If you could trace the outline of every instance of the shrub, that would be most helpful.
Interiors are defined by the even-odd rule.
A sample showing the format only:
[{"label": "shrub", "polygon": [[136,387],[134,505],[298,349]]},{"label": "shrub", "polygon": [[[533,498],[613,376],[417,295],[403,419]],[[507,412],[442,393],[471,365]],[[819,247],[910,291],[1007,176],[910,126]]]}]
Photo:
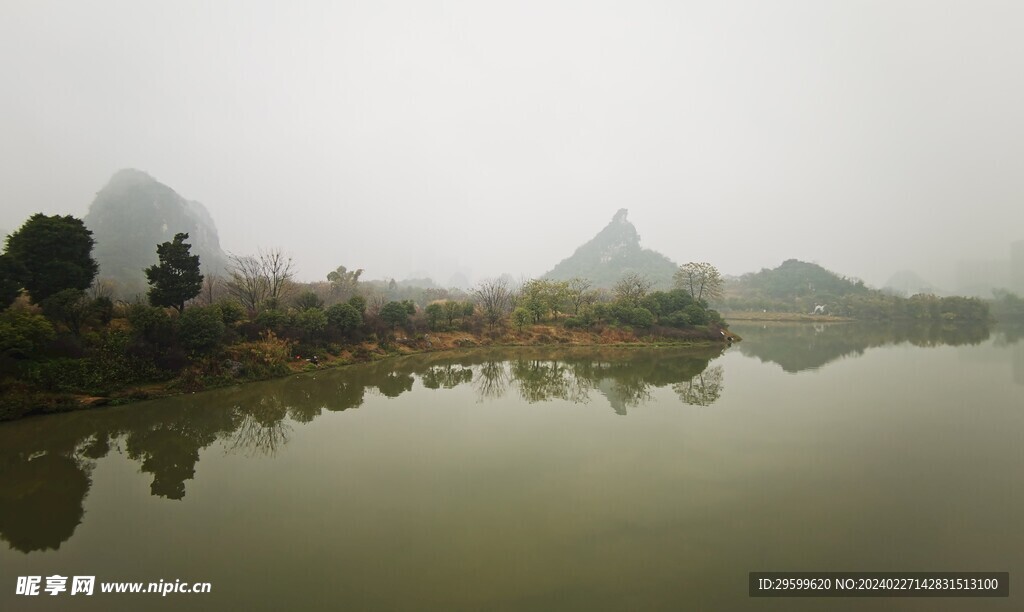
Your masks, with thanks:
[{"label": "shrub", "polygon": [[92,350],[88,356],[81,358],[61,358],[25,364],[20,378],[37,388],[55,392],[105,395],[115,388],[130,384],[165,378],[168,373],[159,371],[151,359],[129,354],[128,348],[130,340],[129,335],[123,332],[111,332],[101,337],[99,345]]},{"label": "shrub", "polygon": [[404,301],[400,302],[392,301],[384,305],[380,312],[381,319],[393,328],[396,327],[407,327],[409,320],[409,316],[415,313],[415,305],[410,301]]},{"label": "shrub", "polygon": [[27,358],[40,351],[46,344],[54,339],[55,333],[51,324],[45,317],[22,309],[8,309],[0,313],[0,355],[18,358]]},{"label": "shrub", "polygon": [[424,311],[428,326],[433,331],[440,331],[447,329],[445,308],[441,303],[435,302],[426,306]]},{"label": "shrub", "polygon": [[234,347],[238,353],[236,357],[238,361],[242,363],[242,370],[247,377],[253,379],[259,379],[287,373],[292,354],[292,343],[275,335],[273,331],[266,331],[261,335],[259,340]]},{"label": "shrub", "polygon": [[564,326],[568,329],[575,329],[589,327],[589,326],[583,317],[570,317],[564,320]]},{"label": "shrub", "polygon": [[134,304],[129,308],[128,319],[135,333],[137,338],[148,344],[159,346],[168,346],[173,340],[173,330],[171,322],[165,309],[141,304]]},{"label": "shrub", "polygon": [[681,311],[674,312],[663,318],[663,322],[668,325],[677,328],[684,328],[691,325],[691,320],[687,312],[681,310]]},{"label": "shrub", "polygon": [[5,382],[0,385],[0,421],[17,419],[30,414],[68,411],[80,407],[75,399],[69,396],[40,393],[29,388],[26,384],[18,382]]},{"label": "shrub", "polygon": [[687,315],[690,321],[690,324],[697,326],[706,325],[709,321],[708,312],[698,304],[691,304],[684,309],[684,311]]},{"label": "shrub", "polygon": [[364,317],[366,312],[367,302],[365,298],[359,295],[355,295],[348,300],[348,305],[350,305],[356,309],[360,315],[360,317]]},{"label": "shrub", "polygon": [[241,320],[245,315],[243,308],[237,303],[233,301],[221,301],[216,306],[220,309],[222,322],[227,326],[231,326]]},{"label": "shrub", "polygon": [[187,308],[178,319],[178,337],[183,347],[194,355],[210,353],[220,346],[225,330],[221,308],[214,306],[209,307],[197,307]]},{"label": "shrub", "polygon": [[522,307],[518,307],[511,313],[511,318],[513,323],[518,329],[520,331],[533,320],[533,313]]},{"label": "shrub", "polygon": [[295,315],[294,323],[300,332],[301,336],[306,340],[310,340],[323,333],[328,324],[328,318],[324,311],[318,308],[309,308],[300,312]]},{"label": "shrub", "polygon": [[114,306],[113,301],[108,297],[104,296],[100,296],[91,301],[90,308],[92,314],[99,323],[104,326],[108,325],[113,318],[114,310]]},{"label": "shrub", "polygon": [[298,310],[303,311],[311,309],[323,309],[324,303],[322,299],[315,293],[311,291],[305,291],[298,296],[295,300],[295,306]]},{"label": "shrub", "polygon": [[268,309],[259,313],[256,318],[256,322],[257,326],[266,331],[272,331],[276,333],[280,333],[285,328],[288,323],[288,316],[286,312],[278,309]]},{"label": "shrub", "polygon": [[627,317],[624,322],[635,327],[648,328],[654,324],[655,320],[654,315],[647,309],[640,307],[636,307],[628,309]]},{"label": "shrub", "polygon": [[75,335],[79,335],[83,327],[93,312],[90,303],[86,298],[84,292],[79,289],[64,289],[51,295],[40,303],[44,313],[50,320],[62,323]]},{"label": "shrub", "polygon": [[328,324],[345,336],[351,336],[358,328],[362,326],[363,318],[358,308],[350,303],[344,304],[335,304],[327,309],[326,314]]}]

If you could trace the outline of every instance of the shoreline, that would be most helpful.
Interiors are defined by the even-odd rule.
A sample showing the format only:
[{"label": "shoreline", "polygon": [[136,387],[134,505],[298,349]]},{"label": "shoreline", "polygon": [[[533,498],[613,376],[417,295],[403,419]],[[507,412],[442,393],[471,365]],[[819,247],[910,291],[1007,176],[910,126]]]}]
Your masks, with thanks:
[{"label": "shoreline", "polygon": [[300,355],[286,364],[287,372],[256,378],[211,379],[192,386],[183,381],[187,369],[171,380],[121,388],[107,396],[65,395],[66,408],[33,412],[13,420],[106,407],[122,406],[155,399],[213,390],[230,386],[278,379],[323,370],[377,362],[400,357],[431,353],[492,348],[545,348],[566,349],[599,347],[649,349],[656,348],[725,348],[743,339],[727,330],[723,340],[704,338],[675,338],[663,336],[637,336],[631,331],[608,328],[601,332],[569,330],[562,327],[538,325],[519,332],[508,329],[474,334],[466,332],[434,332],[415,339],[399,338],[382,346],[380,342],[363,342],[345,347],[336,355],[324,352],[316,366]]},{"label": "shoreline", "polygon": [[733,312],[723,312],[722,315],[729,321],[765,321],[788,322],[814,322],[821,323],[826,322],[830,323],[835,322],[855,322],[854,318],[831,315],[820,315],[797,313],[775,312],[735,311]]}]

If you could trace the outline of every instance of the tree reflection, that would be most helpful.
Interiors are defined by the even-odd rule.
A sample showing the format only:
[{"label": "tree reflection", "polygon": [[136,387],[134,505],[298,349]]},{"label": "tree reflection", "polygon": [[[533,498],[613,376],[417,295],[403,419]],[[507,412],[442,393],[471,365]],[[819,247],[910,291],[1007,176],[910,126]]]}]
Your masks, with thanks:
[{"label": "tree reflection", "polygon": [[381,379],[377,381],[376,386],[379,392],[383,395],[390,398],[394,398],[406,392],[411,391],[415,380],[411,374],[395,372],[389,372]]},{"label": "tree reflection", "polygon": [[521,398],[528,403],[557,400],[579,403],[589,403],[594,391],[604,396],[617,414],[626,415],[629,409],[642,405],[652,399],[651,389],[691,380],[708,366],[709,361],[721,351],[642,352],[623,350],[597,350],[577,352],[520,351],[510,361],[490,360],[481,364],[472,383],[480,402],[504,396],[511,388],[517,389]]},{"label": "tree reflection", "polygon": [[290,413],[307,414],[302,411],[290,410],[277,396],[267,396],[248,410],[236,405],[235,412],[239,421],[228,437],[230,451],[241,451],[257,455],[274,456],[287,442],[292,429],[284,419]]},{"label": "tree reflection", "polygon": [[73,534],[84,515],[83,501],[91,485],[90,467],[70,457],[53,454],[46,454],[20,460],[5,455],[0,471],[0,538],[8,542],[11,547],[24,553],[50,549],[55,550]]},{"label": "tree reflection", "polygon": [[220,427],[211,427],[212,423],[205,419],[192,420],[180,415],[170,416],[132,429],[126,435],[126,448],[128,457],[141,462],[142,471],[153,475],[151,494],[180,501],[185,495],[185,481],[194,478],[196,464],[199,460],[199,451],[213,443],[219,431],[230,427],[229,423],[222,423]]},{"label": "tree reflection", "polygon": [[516,381],[521,397],[529,403],[558,399],[578,403],[589,400],[590,381],[577,375],[567,363],[556,361],[526,360],[516,360],[511,363],[511,376]]},{"label": "tree reflection", "polygon": [[421,376],[421,380],[426,388],[435,390],[442,388],[449,389],[457,387],[459,385],[472,382],[473,378],[473,372],[471,368],[466,367],[456,364],[447,364],[443,365],[429,367]]},{"label": "tree reflection", "polygon": [[709,406],[720,398],[723,387],[723,370],[721,366],[711,366],[688,381],[673,385],[673,389],[684,403],[697,406]]},{"label": "tree reflection", "polygon": [[472,382],[480,402],[504,396],[508,389],[511,377],[505,361],[492,360],[482,364],[476,377]]},{"label": "tree reflection", "polygon": [[150,494],[169,500],[183,500],[190,480],[194,479],[203,450],[219,442],[226,452],[268,456],[282,453],[297,425],[311,422],[326,413],[358,408],[374,392],[391,399],[412,390],[419,379],[427,392],[467,388],[482,402],[517,392],[524,402],[562,401],[585,404],[598,394],[604,396],[619,415],[651,399],[651,389],[673,385],[684,402],[698,397],[704,406],[718,398],[721,386],[721,369],[712,368],[703,378],[696,378],[721,351],[679,350],[640,351],[614,348],[577,350],[537,349],[489,350],[455,354],[434,353],[217,390],[117,408],[84,411],[7,423],[0,427],[0,537],[14,549],[25,552],[57,548],[72,535],[83,518],[83,501],[91,485],[90,473],[95,462],[116,452],[139,464],[142,472],[151,475]]},{"label": "tree reflection", "polygon": [[744,341],[738,345],[742,354],[780,365],[784,371],[792,373],[817,369],[831,362],[847,356],[859,355],[869,348],[902,343],[925,347],[948,345],[954,346],[979,344],[990,337],[990,328],[985,324],[965,324],[918,322],[903,322],[886,324],[837,323],[808,325],[804,323],[768,323],[734,324],[731,329],[743,337]]}]

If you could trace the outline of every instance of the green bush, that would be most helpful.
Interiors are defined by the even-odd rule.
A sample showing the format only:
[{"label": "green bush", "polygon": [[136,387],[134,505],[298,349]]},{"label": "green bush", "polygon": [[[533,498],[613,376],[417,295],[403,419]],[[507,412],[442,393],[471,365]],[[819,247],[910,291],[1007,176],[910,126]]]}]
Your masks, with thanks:
[{"label": "green bush", "polygon": [[381,310],[379,315],[382,320],[392,327],[406,327],[409,323],[409,316],[415,313],[415,305],[410,301],[392,301],[385,304]]},{"label": "green bush", "polygon": [[347,303],[355,308],[359,313],[361,318],[365,317],[365,313],[367,305],[367,302],[365,298],[359,295],[355,295],[349,299]]},{"label": "green bush", "polygon": [[328,318],[325,312],[318,308],[309,308],[300,312],[295,315],[294,323],[300,332],[303,338],[310,340],[323,333],[328,325]]},{"label": "green bush", "polygon": [[311,309],[323,309],[324,303],[322,299],[315,293],[311,291],[305,291],[298,296],[295,301],[295,306],[298,310],[303,311]]},{"label": "green bush", "polygon": [[441,331],[447,329],[445,313],[445,308],[441,303],[435,302],[426,306],[424,311],[427,321],[428,327],[433,331]]},{"label": "green bush", "polygon": [[21,370],[21,379],[36,388],[63,393],[84,393],[96,395],[106,395],[112,390],[126,385],[168,378],[168,373],[157,368],[151,359],[129,354],[130,336],[123,332],[111,332],[101,337],[100,344],[92,349],[85,358],[62,358],[26,363]]},{"label": "green bush", "polygon": [[654,315],[648,310],[642,307],[633,307],[628,310],[627,316],[624,322],[634,327],[647,328],[651,327],[655,321]]},{"label": "green bush", "polygon": [[563,324],[565,328],[570,329],[576,329],[589,327],[587,321],[582,317],[570,317],[565,319]]},{"label": "green bush", "polygon": [[128,310],[128,319],[135,333],[136,337],[148,344],[159,346],[169,346],[173,340],[173,326],[164,308],[150,306],[143,304],[133,304]]},{"label": "green bush", "polygon": [[269,330],[279,334],[286,326],[289,318],[286,312],[278,309],[268,309],[259,313],[256,318],[256,322],[257,326],[264,330]]},{"label": "green bush", "polygon": [[113,318],[114,310],[114,306],[113,302],[109,297],[103,296],[99,296],[90,302],[90,307],[91,313],[98,323],[104,326],[108,325]]},{"label": "green bush", "polygon": [[229,327],[242,320],[245,315],[243,308],[236,302],[232,301],[223,301],[216,304],[220,311],[222,322]]},{"label": "green bush", "polygon": [[686,307],[684,310],[689,320],[691,325],[698,326],[706,325],[709,321],[708,312],[698,304],[694,303]]},{"label": "green bush", "polygon": [[215,306],[193,307],[185,309],[178,320],[178,338],[183,348],[195,355],[211,353],[220,346],[225,332],[225,326],[221,309]]},{"label": "green bush", "polygon": [[358,308],[350,303],[344,304],[336,304],[328,308],[326,313],[328,324],[345,336],[351,336],[358,328],[362,326],[363,320],[362,316]]},{"label": "green bush", "polygon": [[534,316],[530,311],[522,307],[517,307],[511,314],[511,319],[513,323],[520,331],[533,320]]},{"label": "green bush", "polygon": [[663,317],[663,322],[671,327],[680,328],[684,328],[690,326],[692,323],[689,314],[683,310],[680,310]]},{"label": "green bush", "polygon": [[24,383],[8,381],[0,384],[0,421],[17,419],[30,414],[68,411],[78,408],[79,404],[74,398],[67,395],[57,395],[37,392]]},{"label": "green bush", "polygon": [[41,351],[46,344],[54,339],[55,335],[53,327],[45,317],[23,309],[8,309],[0,313],[0,355],[18,358],[27,358]]}]

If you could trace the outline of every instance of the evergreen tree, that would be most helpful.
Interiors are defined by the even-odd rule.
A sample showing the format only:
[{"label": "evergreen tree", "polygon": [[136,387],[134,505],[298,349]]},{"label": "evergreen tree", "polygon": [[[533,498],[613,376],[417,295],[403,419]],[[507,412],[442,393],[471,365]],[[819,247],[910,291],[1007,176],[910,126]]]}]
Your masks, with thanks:
[{"label": "evergreen tree", "polygon": [[23,272],[21,280],[34,302],[38,304],[50,296],[67,289],[85,290],[90,286],[98,271],[98,265],[91,255],[94,242],[92,235],[81,220],[71,216],[47,216],[37,212],[22,227],[7,238],[6,255],[12,259]]},{"label": "evergreen tree", "polygon": [[188,237],[188,233],[177,233],[172,242],[166,242],[157,246],[159,263],[144,270],[150,286],[148,294],[150,304],[154,306],[170,306],[182,313],[186,301],[197,296],[202,289],[203,277],[200,271],[199,255],[190,255],[190,244],[184,242]]},{"label": "evergreen tree", "polygon": [[4,254],[0,254],[0,309],[5,308],[15,301],[20,294],[26,272],[24,268],[11,256]]}]

